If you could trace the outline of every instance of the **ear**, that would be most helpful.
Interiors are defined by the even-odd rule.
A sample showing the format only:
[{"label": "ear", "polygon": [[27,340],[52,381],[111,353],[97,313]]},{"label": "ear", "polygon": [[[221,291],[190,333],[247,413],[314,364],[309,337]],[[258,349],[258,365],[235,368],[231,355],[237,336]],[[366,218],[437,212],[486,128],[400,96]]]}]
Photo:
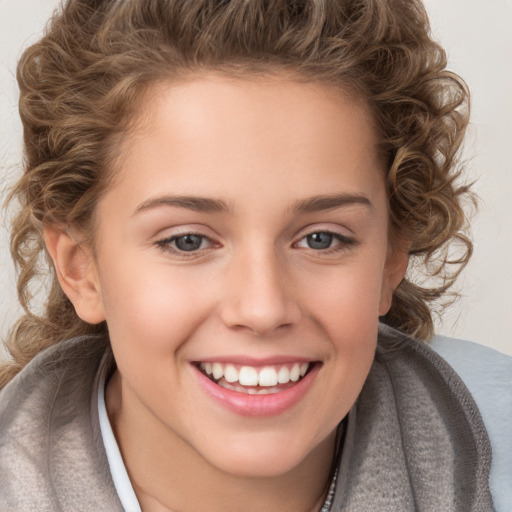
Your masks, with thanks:
[{"label": "ear", "polygon": [[409,258],[409,250],[401,244],[396,244],[396,246],[389,248],[387,257],[384,269],[379,307],[379,316],[385,315],[390,309],[392,302],[393,293],[404,277],[407,270]]},{"label": "ear", "polygon": [[53,261],[57,277],[64,292],[72,303],[78,316],[86,322],[93,324],[101,323],[105,318],[97,267],[90,249],[78,242],[68,231],[58,227],[49,226],[43,229],[46,247]]}]

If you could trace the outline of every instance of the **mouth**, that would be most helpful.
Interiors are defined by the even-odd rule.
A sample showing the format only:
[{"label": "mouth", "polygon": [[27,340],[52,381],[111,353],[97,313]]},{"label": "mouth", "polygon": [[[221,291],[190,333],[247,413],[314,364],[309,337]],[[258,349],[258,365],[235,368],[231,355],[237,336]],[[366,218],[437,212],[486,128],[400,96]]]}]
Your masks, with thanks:
[{"label": "mouth", "polygon": [[275,394],[286,390],[298,384],[312,369],[316,363],[312,362],[297,362],[275,365],[267,365],[259,367],[218,362],[199,362],[195,364],[200,372],[211,381],[221,387],[233,391],[250,395],[262,395]]}]

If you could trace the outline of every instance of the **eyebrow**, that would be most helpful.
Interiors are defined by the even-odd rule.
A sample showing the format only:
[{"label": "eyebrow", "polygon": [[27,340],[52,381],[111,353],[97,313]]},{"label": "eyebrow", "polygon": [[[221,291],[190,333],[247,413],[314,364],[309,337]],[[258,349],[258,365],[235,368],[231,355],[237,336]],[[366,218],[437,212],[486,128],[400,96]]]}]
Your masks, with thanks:
[{"label": "eyebrow", "polygon": [[[176,196],[166,195],[144,201],[135,210],[133,214],[134,216],[142,212],[164,206],[183,208],[198,212],[210,213],[229,212],[230,208],[224,200],[194,196]],[[352,195],[348,194],[335,194],[333,195],[323,195],[310,197],[297,201],[291,209],[296,214],[310,213],[323,211],[358,204],[373,208],[371,201],[366,196],[357,194]]]},{"label": "eyebrow", "polygon": [[333,195],[325,195],[315,196],[297,201],[293,207],[293,212],[297,214],[323,211],[353,205],[362,205],[372,209],[373,205],[369,199],[365,196],[360,194],[335,194]]},{"label": "eyebrow", "polygon": [[133,216],[145,211],[163,206],[176,207],[188,209],[193,211],[210,213],[221,212],[225,212],[229,210],[228,206],[224,201],[216,199],[193,196],[171,196],[167,195],[148,200],[139,205],[135,210]]}]

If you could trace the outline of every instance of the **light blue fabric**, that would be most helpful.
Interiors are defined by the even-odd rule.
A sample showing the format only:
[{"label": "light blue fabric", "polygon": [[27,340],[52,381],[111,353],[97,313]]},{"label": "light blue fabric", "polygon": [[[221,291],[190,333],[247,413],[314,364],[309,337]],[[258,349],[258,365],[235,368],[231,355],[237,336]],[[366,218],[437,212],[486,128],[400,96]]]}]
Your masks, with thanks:
[{"label": "light blue fabric", "polygon": [[487,347],[472,342],[440,336],[436,336],[428,345],[451,365],[467,386],[479,408],[490,439],[493,452],[493,457],[490,476],[490,487],[497,512],[512,512],[512,357],[506,355]]}]

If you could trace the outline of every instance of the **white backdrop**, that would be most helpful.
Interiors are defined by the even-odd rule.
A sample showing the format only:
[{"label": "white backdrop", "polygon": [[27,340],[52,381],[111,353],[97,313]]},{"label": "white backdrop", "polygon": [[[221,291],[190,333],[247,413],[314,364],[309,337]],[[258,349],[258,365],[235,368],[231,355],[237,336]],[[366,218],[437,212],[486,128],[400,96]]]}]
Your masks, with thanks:
[{"label": "white backdrop", "polygon": [[[463,296],[447,313],[438,329],[441,333],[477,341],[512,355],[512,173],[512,0],[425,0],[435,36],[447,49],[450,63],[449,67],[464,77],[472,92],[472,123],[466,145],[466,155],[470,160],[470,175],[478,180],[475,189],[481,198],[480,210],[472,225],[476,252],[461,280]],[[21,127],[17,115],[17,91],[14,77],[16,62],[23,48],[36,39],[59,0],[0,0],[0,200],[4,199],[6,190],[15,180],[20,171],[21,151]],[[2,221],[0,229],[0,338],[20,313],[16,302],[14,270],[9,257],[7,229]]]}]

